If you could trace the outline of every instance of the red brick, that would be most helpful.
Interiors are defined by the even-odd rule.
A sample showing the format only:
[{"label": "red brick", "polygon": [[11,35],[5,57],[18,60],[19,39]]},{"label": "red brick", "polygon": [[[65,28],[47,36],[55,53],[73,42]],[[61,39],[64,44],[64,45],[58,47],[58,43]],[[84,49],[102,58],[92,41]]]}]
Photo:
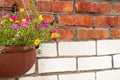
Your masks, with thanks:
[{"label": "red brick", "polygon": [[103,13],[109,13],[110,11],[110,3],[106,2],[101,3],[97,2],[87,2],[81,1],[77,1],[76,6],[76,11],[79,12],[90,12]]},{"label": "red brick", "polygon": [[36,7],[37,5],[37,9],[38,11],[47,12],[72,12],[73,10],[73,5],[72,1],[38,1]]},{"label": "red brick", "polygon": [[73,5],[71,1],[67,2],[61,2],[63,1],[59,2],[61,1],[57,2],[53,1],[55,2],[52,2],[52,11],[55,12],[72,12],[73,10]]},{"label": "red brick", "polygon": [[99,26],[109,26],[108,19],[106,16],[97,16],[96,19],[96,25]]},{"label": "red brick", "polygon": [[102,2],[104,3],[100,4],[100,6],[98,6],[98,10],[97,8],[98,12],[105,13],[109,13],[110,11],[110,3],[108,2]]},{"label": "red brick", "polygon": [[109,26],[113,26],[111,27],[115,26],[119,26],[118,23],[118,17],[116,16],[110,16],[112,17],[108,17],[109,21]]},{"label": "red brick", "polygon": [[52,11],[51,8],[52,7],[51,2],[47,1],[38,1],[36,6],[38,11],[44,12],[48,12]]},{"label": "red brick", "polygon": [[116,3],[118,4],[114,4],[113,11],[117,13],[118,12],[120,12],[120,4]]},{"label": "red brick", "polygon": [[51,23],[53,22],[55,18],[54,17],[53,15],[45,14],[44,16],[43,14],[44,20],[44,22]]},{"label": "red brick", "polygon": [[105,26],[109,26],[113,27],[116,26],[120,26],[120,16],[97,16],[96,19],[96,24],[98,27],[102,26],[100,27]]},{"label": "red brick", "polygon": [[103,39],[110,38],[110,34],[108,30],[104,30],[96,29],[81,29],[77,31],[77,38],[81,40],[84,39],[82,40],[87,39],[85,40],[90,39]]},{"label": "red brick", "polygon": [[3,4],[0,0],[0,6],[4,5]]},{"label": "red brick", "polygon": [[120,38],[120,29],[112,29],[112,38]]},{"label": "red brick", "polygon": [[76,4],[76,10],[79,12],[87,12],[89,7],[87,6],[91,3],[89,2],[82,2],[78,1]]},{"label": "red brick", "polygon": [[10,7],[16,2],[18,4],[18,8],[24,7],[25,9],[25,6],[24,5],[25,4],[26,5],[26,9],[29,10],[31,10],[31,3],[30,5],[29,0],[22,0],[24,1],[24,3],[23,5],[23,2],[21,0],[4,0],[4,6]]},{"label": "red brick", "polygon": [[120,25],[120,16],[117,16],[117,18],[116,25],[117,23],[119,27]]},{"label": "red brick", "polygon": [[69,40],[73,39],[73,30],[71,29],[58,29],[58,33],[60,34],[60,39],[63,40]]},{"label": "red brick", "polygon": [[61,15],[60,14],[59,19],[58,21],[59,25],[64,26],[81,26],[92,27],[94,22],[93,17],[94,16],[86,15]]}]

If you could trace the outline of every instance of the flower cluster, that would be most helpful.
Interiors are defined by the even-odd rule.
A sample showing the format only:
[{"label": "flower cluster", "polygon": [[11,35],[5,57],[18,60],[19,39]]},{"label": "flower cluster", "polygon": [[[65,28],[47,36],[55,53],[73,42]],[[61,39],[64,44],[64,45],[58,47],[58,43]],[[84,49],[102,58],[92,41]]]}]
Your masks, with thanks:
[{"label": "flower cluster", "polygon": [[39,15],[38,17],[30,17],[25,15],[25,13],[24,8],[20,8],[19,13],[17,14],[9,14],[3,15],[1,19],[0,20],[0,46],[39,46],[40,43],[42,43],[52,40],[57,41],[58,36],[59,36],[56,30],[55,29],[56,26],[54,25],[43,22],[43,19],[44,21],[43,15]]}]

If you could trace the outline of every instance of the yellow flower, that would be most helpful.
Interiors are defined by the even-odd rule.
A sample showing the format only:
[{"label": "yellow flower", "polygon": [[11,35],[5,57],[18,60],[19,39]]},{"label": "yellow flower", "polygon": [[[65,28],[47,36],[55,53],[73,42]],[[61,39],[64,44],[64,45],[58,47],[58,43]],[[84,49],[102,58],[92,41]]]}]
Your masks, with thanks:
[{"label": "yellow flower", "polygon": [[39,18],[42,22],[44,20],[43,15],[39,15]]},{"label": "yellow flower", "polygon": [[0,24],[2,24],[3,26],[4,22],[5,21],[1,21]]},{"label": "yellow flower", "polygon": [[52,33],[51,36],[51,38],[55,38],[59,37],[58,33]]},{"label": "yellow flower", "polygon": [[34,42],[34,45],[37,46],[40,44],[40,40],[38,39],[37,38]]},{"label": "yellow flower", "polygon": [[22,19],[22,22],[26,22],[26,19]]},{"label": "yellow flower", "polygon": [[11,18],[8,19],[12,22],[15,21]]},{"label": "yellow flower", "polygon": [[19,12],[20,11],[22,14],[24,12],[24,8],[20,8]]},{"label": "yellow flower", "polygon": [[19,23],[21,21],[17,20],[16,19],[15,23]]}]

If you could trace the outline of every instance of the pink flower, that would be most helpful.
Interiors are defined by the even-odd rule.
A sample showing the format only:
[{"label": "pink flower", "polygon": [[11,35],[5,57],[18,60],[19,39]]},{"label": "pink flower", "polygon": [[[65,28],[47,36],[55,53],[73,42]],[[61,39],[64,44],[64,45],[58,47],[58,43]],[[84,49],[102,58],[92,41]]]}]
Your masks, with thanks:
[{"label": "pink flower", "polygon": [[11,20],[12,18],[14,21],[18,18],[15,16],[11,16]]},{"label": "pink flower", "polygon": [[57,38],[52,39],[56,42],[57,40]]},{"label": "pink flower", "polygon": [[39,26],[42,28],[44,28],[50,26],[46,23],[44,23]]},{"label": "pink flower", "polygon": [[4,14],[3,16],[2,14],[2,19],[4,19],[10,16],[8,14]]},{"label": "pink flower", "polygon": [[31,17],[27,17],[26,19],[27,21],[31,21],[33,19]]},{"label": "pink flower", "polygon": [[22,22],[22,26],[24,27],[28,27],[29,23],[27,22]]},{"label": "pink flower", "polygon": [[38,33],[39,28],[37,27],[35,29]]},{"label": "pink flower", "polygon": [[52,33],[56,33],[56,30],[54,29],[53,28]]},{"label": "pink flower", "polygon": [[19,25],[17,24],[13,24],[12,27],[14,29],[18,29],[19,27]]}]

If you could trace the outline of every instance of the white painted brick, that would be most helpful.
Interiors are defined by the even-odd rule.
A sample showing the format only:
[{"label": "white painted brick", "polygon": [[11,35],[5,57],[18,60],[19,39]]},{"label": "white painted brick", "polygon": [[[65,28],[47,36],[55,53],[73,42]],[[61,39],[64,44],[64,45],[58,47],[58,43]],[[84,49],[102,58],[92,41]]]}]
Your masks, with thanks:
[{"label": "white painted brick", "polygon": [[120,53],[120,40],[98,40],[97,43],[97,54],[100,55],[104,55],[111,54]]},{"label": "white painted brick", "polygon": [[105,57],[94,57],[80,58],[78,60],[78,69],[81,70],[87,70],[98,69],[111,68],[112,66],[111,57],[107,56]]},{"label": "white painted brick", "polygon": [[32,77],[24,77],[18,79],[20,80],[57,80],[57,76],[55,75],[53,76],[44,76]]},{"label": "white painted brick", "polygon": [[74,58],[61,58],[57,59],[39,59],[38,63],[39,65],[39,73],[53,72],[57,72],[68,71],[72,71],[76,70],[76,59]]},{"label": "white painted brick", "polygon": [[114,66],[115,68],[120,67],[120,55],[116,55],[112,58],[114,58]]},{"label": "white painted brick", "polygon": [[35,73],[35,63],[32,67],[26,74],[30,74]]},{"label": "white painted brick", "polygon": [[86,55],[95,55],[96,53],[96,47],[95,49],[96,45],[95,47],[95,41],[82,41],[80,42],[59,42],[59,55],[64,56],[73,56]]},{"label": "white painted brick", "polygon": [[120,80],[120,70],[110,70],[112,71],[107,71],[97,72],[97,79],[95,80]]},{"label": "white painted brick", "polygon": [[59,76],[59,80],[95,80],[95,74],[93,73],[82,73],[78,74],[74,74],[62,75]]},{"label": "white painted brick", "polygon": [[42,43],[39,49],[41,50],[41,54],[38,54],[37,57],[52,57],[57,56],[57,52],[56,43],[44,43],[43,45]]}]

